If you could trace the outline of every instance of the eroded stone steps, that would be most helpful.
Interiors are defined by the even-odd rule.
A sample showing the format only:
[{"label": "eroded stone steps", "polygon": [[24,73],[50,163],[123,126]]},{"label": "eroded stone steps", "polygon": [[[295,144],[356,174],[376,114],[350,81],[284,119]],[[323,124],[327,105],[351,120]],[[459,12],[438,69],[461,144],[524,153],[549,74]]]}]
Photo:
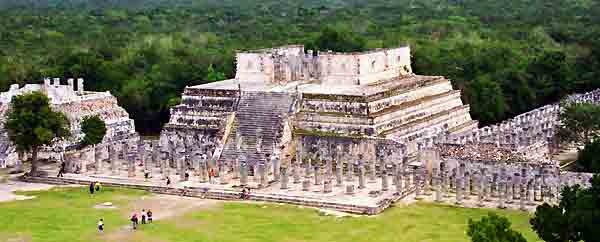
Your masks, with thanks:
[{"label": "eroded stone steps", "polygon": [[[239,154],[244,154],[248,161],[253,163],[257,161],[262,162],[266,161],[267,154],[271,155],[275,144],[280,140],[283,127],[283,119],[289,112],[294,100],[294,96],[287,93],[249,92],[243,92],[236,112],[236,123],[231,132],[220,159],[224,161],[229,161],[237,159]],[[241,150],[237,150],[236,143],[236,135],[241,134],[244,144]],[[258,137],[262,138],[261,152],[257,151],[256,146]]]}]

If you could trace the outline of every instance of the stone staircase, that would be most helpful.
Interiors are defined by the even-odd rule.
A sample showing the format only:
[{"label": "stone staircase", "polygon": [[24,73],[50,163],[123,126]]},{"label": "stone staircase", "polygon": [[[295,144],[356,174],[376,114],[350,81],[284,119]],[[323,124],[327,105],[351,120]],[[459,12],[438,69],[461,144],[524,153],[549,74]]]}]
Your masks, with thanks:
[{"label": "stone staircase", "polygon": [[[243,92],[237,108],[235,124],[230,133],[222,153],[219,159],[225,162],[230,162],[238,158],[238,155],[244,154],[248,162],[252,164],[266,161],[267,154],[272,156],[274,149],[274,144],[279,144],[281,141],[285,117],[292,113],[295,95],[287,93],[265,92]],[[238,134],[242,136],[243,144],[241,150],[237,150],[236,138]],[[257,137],[262,137],[261,152],[257,151]]]}]

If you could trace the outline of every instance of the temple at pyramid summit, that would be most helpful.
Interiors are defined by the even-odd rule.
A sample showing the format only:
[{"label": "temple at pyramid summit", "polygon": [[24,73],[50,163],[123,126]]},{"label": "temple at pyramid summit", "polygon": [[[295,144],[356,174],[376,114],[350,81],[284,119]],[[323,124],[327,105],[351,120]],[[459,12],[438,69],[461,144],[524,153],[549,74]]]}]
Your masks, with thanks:
[{"label": "temple at pyramid summit", "polygon": [[[435,137],[441,134],[460,133],[477,128],[477,122],[471,119],[468,105],[462,104],[460,91],[453,89],[450,80],[443,77],[418,75],[412,72],[409,46],[355,53],[320,52],[305,50],[303,46],[283,46],[283,47],[238,53],[236,57],[237,72],[234,79],[187,87],[183,94],[182,103],[171,110],[171,118],[163,133],[162,142],[181,142],[193,147],[198,137],[212,140],[211,146],[203,142],[196,142],[205,146],[199,152],[210,156],[214,162],[231,164],[243,159],[253,166],[257,162],[264,162],[276,153],[283,159],[305,160],[302,154],[308,152],[315,140],[327,141],[332,145],[338,141],[350,140],[355,146],[363,142],[396,144],[402,147],[402,155],[411,156],[421,147],[431,146]],[[347,152],[349,148],[368,148],[368,144],[357,147],[340,147]],[[183,150],[182,145],[172,145]]]}]

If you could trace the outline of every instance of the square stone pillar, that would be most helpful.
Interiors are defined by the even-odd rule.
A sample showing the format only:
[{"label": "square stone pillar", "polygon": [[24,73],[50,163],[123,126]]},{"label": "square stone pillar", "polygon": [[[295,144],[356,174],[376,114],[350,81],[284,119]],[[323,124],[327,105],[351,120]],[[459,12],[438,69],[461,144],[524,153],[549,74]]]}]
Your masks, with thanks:
[{"label": "square stone pillar", "polygon": [[353,175],[354,173],[354,169],[353,162],[351,161],[349,161],[345,164],[347,164],[346,177],[346,181],[352,182],[353,181],[354,181]]},{"label": "square stone pillar", "polygon": [[135,169],[136,171],[135,158],[133,155],[128,155],[126,159],[127,159],[128,163],[128,177],[134,177],[136,176]]},{"label": "square stone pillar", "polygon": [[305,176],[306,178],[310,178],[312,170],[313,170],[312,166],[311,162],[312,164],[312,159],[309,158],[305,166]]},{"label": "square stone pillar", "polygon": [[293,182],[294,184],[298,184],[301,183],[300,170],[300,165],[297,161],[292,164]]},{"label": "square stone pillar", "polygon": [[273,179],[276,183],[277,182],[280,180],[280,161],[278,157],[274,156],[272,160],[273,175]]},{"label": "square stone pillar", "polygon": [[288,176],[287,167],[281,167],[281,185],[280,189],[288,189]]},{"label": "square stone pillar", "polygon": [[386,169],[382,169],[381,175],[382,185],[382,191],[388,191],[389,189],[388,178]]},{"label": "square stone pillar", "polygon": [[376,181],[376,167],[375,162],[371,161],[370,163],[369,161],[369,183],[375,183]]},{"label": "square stone pillar", "polygon": [[262,163],[260,163],[258,164],[258,168],[260,175],[260,186],[262,187],[266,187],[268,186],[267,173],[267,169],[266,164]]},{"label": "square stone pillar", "polygon": [[326,193],[331,193],[332,191],[332,184],[331,179],[325,179],[323,183],[323,192]]},{"label": "square stone pillar", "polygon": [[338,161],[335,168],[336,180],[336,186],[338,187],[342,187],[343,185],[343,174],[342,164]]},{"label": "square stone pillar", "polygon": [[459,176],[458,178],[457,176],[456,193],[456,204],[458,205],[462,205],[463,202],[464,178]]},{"label": "square stone pillar", "polygon": [[321,185],[322,183],[321,172],[320,165],[315,165],[314,168],[314,185]]},{"label": "square stone pillar", "polygon": [[306,179],[302,181],[302,191],[310,191],[311,183],[310,179]]},{"label": "square stone pillar", "polygon": [[358,180],[359,184],[358,189],[362,189],[366,188],[365,184],[364,169],[364,165],[359,163],[358,168]]},{"label": "square stone pillar", "polygon": [[111,165],[111,171],[112,175],[119,175],[119,164],[120,160],[118,156],[119,154],[118,146],[116,145],[111,145],[109,148],[109,157]]},{"label": "square stone pillar", "polygon": [[248,181],[248,167],[244,161],[240,162],[240,185],[244,186],[247,185]]}]

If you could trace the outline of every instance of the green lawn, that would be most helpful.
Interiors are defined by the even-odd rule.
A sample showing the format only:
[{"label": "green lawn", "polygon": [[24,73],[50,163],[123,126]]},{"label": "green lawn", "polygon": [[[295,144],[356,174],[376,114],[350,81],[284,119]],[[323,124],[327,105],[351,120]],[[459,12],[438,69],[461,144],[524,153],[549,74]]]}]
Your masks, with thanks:
[{"label": "green lawn", "polygon": [[[127,229],[127,210],[135,200],[145,194],[139,191],[107,189],[93,196],[86,193],[84,188],[62,188],[49,191],[22,193],[37,196],[34,200],[0,203],[0,241],[65,241],[74,242],[113,241],[176,242],[201,241],[264,242],[268,241],[289,242],[312,241],[334,242],[387,241],[445,241],[452,242],[469,241],[464,231],[468,218],[478,219],[489,211],[484,209],[468,209],[424,203],[388,209],[382,214],[374,217],[340,218],[319,215],[315,210],[286,205],[237,203],[220,203],[216,206],[198,209],[180,216],[158,221],[151,225],[146,225],[138,231],[132,232]],[[522,232],[529,242],[538,240],[528,223],[528,214],[515,211],[503,211],[497,211],[504,216],[508,216],[513,223],[513,227]],[[111,201],[122,209],[110,210],[99,210],[92,207],[104,201]],[[103,217],[107,224],[107,232],[101,235],[97,233],[95,225],[99,217]]]}]

